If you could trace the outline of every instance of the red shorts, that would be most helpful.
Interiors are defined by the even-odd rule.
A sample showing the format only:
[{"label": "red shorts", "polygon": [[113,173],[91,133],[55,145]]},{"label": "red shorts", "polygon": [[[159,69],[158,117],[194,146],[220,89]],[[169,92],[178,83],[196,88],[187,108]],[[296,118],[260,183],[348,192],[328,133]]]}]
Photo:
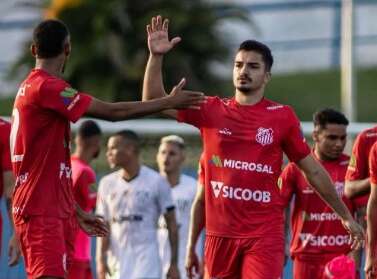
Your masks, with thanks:
[{"label": "red shorts", "polygon": [[71,263],[68,270],[68,279],[93,279],[92,273],[91,270],[90,262],[89,260],[87,261],[73,259]]},{"label": "red shorts", "polygon": [[16,234],[19,238],[22,252],[24,257],[26,271],[28,278],[38,278],[42,276],[65,277],[68,265],[72,258],[74,250],[74,242],[78,226],[75,217],[64,219],[54,217],[38,216],[30,216],[21,223],[15,225]]},{"label": "red shorts", "polygon": [[280,279],[282,274],[284,263],[284,237],[271,237],[249,238],[229,238],[210,236],[206,236],[205,253],[206,270],[209,278],[234,279]]}]

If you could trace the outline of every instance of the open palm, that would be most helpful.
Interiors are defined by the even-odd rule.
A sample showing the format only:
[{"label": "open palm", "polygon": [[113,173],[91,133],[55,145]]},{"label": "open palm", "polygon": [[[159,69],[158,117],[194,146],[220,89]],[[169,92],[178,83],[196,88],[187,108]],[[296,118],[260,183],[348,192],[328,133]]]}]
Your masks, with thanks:
[{"label": "open palm", "polygon": [[165,54],[173,48],[177,43],[181,41],[182,38],[176,37],[169,41],[168,32],[168,19],[163,20],[161,16],[157,16],[152,18],[151,23],[147,25],[148,41],[148,47],[151,54],[157,55],[161,55]]}]

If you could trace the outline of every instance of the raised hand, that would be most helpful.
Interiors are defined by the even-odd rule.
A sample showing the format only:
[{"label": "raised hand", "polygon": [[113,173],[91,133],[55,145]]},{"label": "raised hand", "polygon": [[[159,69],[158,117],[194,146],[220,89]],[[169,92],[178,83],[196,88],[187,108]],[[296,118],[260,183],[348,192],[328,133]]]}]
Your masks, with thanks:
[{"label": "raised hand", "polygon": [[163,55],[172,49],[175,45],[181,41],[181,37],[174,37],[173,39],[169,40],[168,34],[168,30],[169,20],[165,18],[164,20],[159,14],[157,17],[153,17],[150,24],[147,25],[148,41],[148,46],[149,50],[152,55]]},{"label": "raised hand", "polygon": [[200,105],[205,102],[206,102],[206,98],[204,94],[205,93],[199,92],[186,90],[182,90],[186,82],[183,78],[179,83],[179,84],[175,86],[169,95],[170,100],[171,98],[172,104],[172,108],[179,109],[187,108],[192,109],[200,109]]}]

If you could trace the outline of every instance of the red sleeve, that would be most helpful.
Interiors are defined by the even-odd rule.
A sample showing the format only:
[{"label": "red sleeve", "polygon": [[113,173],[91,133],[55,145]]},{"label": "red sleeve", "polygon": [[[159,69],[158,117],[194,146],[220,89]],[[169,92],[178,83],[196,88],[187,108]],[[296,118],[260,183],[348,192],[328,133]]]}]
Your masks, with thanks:
[{"label": "red sleeve", "polygon": [[11,159],[10,152],[10,145],[9,141],[10,135],[11,126],[10,124],[6,122],[2,122],[1,124],[0,122],[0,157],[1,155],[0,162],[1,164],[0,169],[2,169],[2,171],[8,171],[12,169]]},{"label": "red sleeve", "polygon": [[285,207],[289,204],[292,197],[296,190],[296,179],[297,175],[295,166],[292,162],[285,167],[280,176],[278,181],[278,185],[280,189],[281,199],[282,197]]},{"label": "red sleeve", "polygon": [[182,122],[193,125],[194,126],[200,129],[202,127],[206,120],[206,116],[211,105],[214,105],[214,102],[220,98],[212,97],[208,97],[206,103],[204,103],[200,105],[200,109],[190,109],[178,110],[178,114],[177,119],[178,122]]},{"label": "red sleeve", "polygon": [[47,79],[41,86],[39,93],[38,104],[43,107],[56,111],[72,122],[75,122],[85,113],[89,106],[92,99],[92,97],[84,93],[79,92],[76,90],[70,87],[71,86],[62,80],[58,79]]},{"label": "red sleeve", "polygon": [[369,176],[368,171],[368,155],[365,149],[366,148],[365,139],[364,133],[360,133],[362,134],[359,134],[354,143],[350,160],[347,170],[345,179],[348,181],[351,181],[363,179],[367,178]]},{"label": "red sleeve", "polygon": [[284,124],[288,126],[283,140],[283,149],[285,153],[288,157],[291,162],[297,162],[304,158],[310,154],[310,149],[307,144],[305,138],[301,129],[300,122],[299,120],[291,108],[289,108],[288,115],[286,121]]},{"label": "red sleeve", "polygon": [[375,143],[372,148],[369,155],[369,170],[370,180],[371,184],[377,185],[377,143]]},{"label": "red sleeve", "polygon": [[83,169],[79,176],[73,185],[73,189],[76,202],[83,208],[90,207],[94,208],[96,197],[96,196],[95,192],[92,192],[90,188],[96,181],[95,182],[95,177],[93,177],[92,173]]}]

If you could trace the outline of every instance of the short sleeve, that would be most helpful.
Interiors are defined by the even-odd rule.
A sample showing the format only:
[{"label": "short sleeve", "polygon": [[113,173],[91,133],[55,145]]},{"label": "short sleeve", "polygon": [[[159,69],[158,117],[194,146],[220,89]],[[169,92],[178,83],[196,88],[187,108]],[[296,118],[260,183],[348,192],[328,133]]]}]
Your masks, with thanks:
[{"label": "short sleeve", "polygon": [[50,109],[56,111],[64,117],[68,119],[72,122],[75,122],[85,113],[89,106],[92,99],[92,97],[84,93],[79,92],[76,90],[70,87],[71,86],[62,80],[58,79],[49,79],[44,81],[40,88],[39,93],[38,104],[44,108]]},{"label": "short sleeve", "polygon": [[104,218],[105,221],[110,222],[111,217],[110,214],[108,204],[107,206],[106,195],[105,190],[107,185],[106,184],[104,180],[102,179],[99,184],[99,186],[97,194],[96,213],[96,215],[98,215]]},{"label": "short sleeve", "polygon": [[159,209],[160,207],[161,214],[165,214],[169,209],[174,208],[174,204],[172,198],[172,194],[171,189],[168,183],[165,179],[161,177],[159,180],[157,187],[157,198]]},{"label": "short sleeve", "polygon": [[284,135],[282,146],[284,152],[288,157],[291,162],[297,162],[304,158],[310,154],[310,149],[307,144],[301,128],[299,120],[291,108],[288,107],[288,113],[285,125],[287,125],[287,129]]},{"label": "short sleeve", "polygon": [[218,98],[214,97],[208,97],[206,103],[204,103],[200,105],[200,109],[190,109],[178,110],[178,115],[177,120],[178,122],[182,122],[193,125],[194,126],[200,129],[205,123],[209,112],[208,111],[211,106],[213,107],[214,104]]},{"label": "short sleeve", "polygon": [[0,128],[0,157],[1,155],[0,162],[1,164],[0,169],[3,171],[9,171],[12,169],[10,151],[10,145],[9,141],[10,135],[10,124],[4,122],[4,124],[1,123]]},{"label": "short sleeve", "polygon": [[295,175],[295,167],[293,163],[290,163],[285,167],[280,176],[278,181],[278,185],[280,189],[280,194],[285,206],[289,204],[292,197],[296,190],[296,182],[295,178],[297,177],[297,172]]},{"label": "short sleeve", "polygon": [[368,155],[365,149],[366,144],[365,142],[365,138],[363,133],[361,133],[357,137],[353,146],[352,151],[351,157],[349,163],[346,174],[346,179],[347,181],[351,181],[363,179],[367,178],[369,176],[368,171]]},{"label": "short sleeve", "polygon": [[377,141],[373,146],[370,152],[369,157],[369,170],[370,180],[371,184],[377,185]]}]

